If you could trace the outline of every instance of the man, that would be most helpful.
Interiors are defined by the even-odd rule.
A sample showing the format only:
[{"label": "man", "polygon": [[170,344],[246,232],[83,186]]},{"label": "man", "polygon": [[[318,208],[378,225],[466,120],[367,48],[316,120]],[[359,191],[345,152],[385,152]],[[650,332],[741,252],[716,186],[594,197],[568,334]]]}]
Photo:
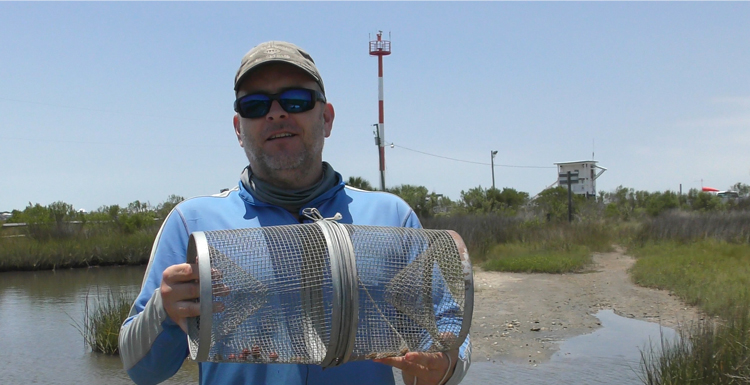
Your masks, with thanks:
[{"label": "man", "polygon": [[[195,302],[199,292],[197,265],[186,263],[187,243],[191,232],[293,224],[309,222],[302,214],[304,208],[316,208],[325,218],[341,213],[341,222],[360,225],[420,227],[417,217],[404,201],[391,194],[362,191],[345,186],[340,175],[321,159],[324,141],[330,135],[335,114],[333,106],[326,101],[323,81],[310,55],[295,45],[284,42],[267,42],[257,46],[245,55],[235,78],[235,134],[249,161],[236,188],[217,195],[189,199],[176,206],[166,219],[156,238],[141,291],[120,331],[120,354],[128,374],[138,384],[159,383],[176,373],[187,356],[187,318],[200,315],[199,304]],[[468,369],[471,349],[468,338],[459,351],[432,354],[411,352],[402,357],[352,362],[324,370],[320,366],[296,364],[262,364],[200,363],[200,384],[394,384],[391,366],[400,368],[406,384],[433,385],[458,384]]]}]

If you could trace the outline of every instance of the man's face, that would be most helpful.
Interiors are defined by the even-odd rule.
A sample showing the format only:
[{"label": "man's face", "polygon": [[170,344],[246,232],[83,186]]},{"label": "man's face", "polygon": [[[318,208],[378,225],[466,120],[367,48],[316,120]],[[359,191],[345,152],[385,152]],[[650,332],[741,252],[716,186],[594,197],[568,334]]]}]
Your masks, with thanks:
[{"label": "man's face", "polygon": [[[332,105],[318,101],[312,110],[300,113],[289,113],[283,110],[277,101],[273,101],[271,108],[267,115],[259,118],[243,118],[238,115],[234,116],[234,127],[239,143],[244,149],[253,172],[262,179],[282,187],[307,187],[307,182],[300,186],[294,186],[295,181],[306,182],[308,178],[303,177],[312,172],[311,178],[319,178],[324,140],[331,132],[334,115]],[[248,79],[243,82],[237,93],[238,97],[257,92],[273,94],[292,87],[299,87],[321,91],[316,82],[304,71],[294,66],[282,63],[272,63],[256,69]]]}]

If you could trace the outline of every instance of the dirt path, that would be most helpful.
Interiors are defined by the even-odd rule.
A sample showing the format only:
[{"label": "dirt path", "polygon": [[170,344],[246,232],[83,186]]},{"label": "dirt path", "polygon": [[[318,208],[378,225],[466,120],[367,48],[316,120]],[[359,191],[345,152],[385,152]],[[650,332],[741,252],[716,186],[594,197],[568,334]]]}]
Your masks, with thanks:
[{"label": "dirt path", "polygon": [[633,284],[627,273],[628,268],[633,265],[634,259],[619,249],[614,252],[595,254],[591,271],[582,273],[557,275],[486,272],[475,269],[475,303],[471,332],[473,347],[473,360],[478,362],[485,359],[537,363],[547,361],[558,348],[557,342],[576,336],[593,332],[600,324],[594,314],[601,309],[613,309],[617,315],[658,323],[674,328],[689,321],[700,318],[698,311],[682,303],[668,292],[640,287]]}]

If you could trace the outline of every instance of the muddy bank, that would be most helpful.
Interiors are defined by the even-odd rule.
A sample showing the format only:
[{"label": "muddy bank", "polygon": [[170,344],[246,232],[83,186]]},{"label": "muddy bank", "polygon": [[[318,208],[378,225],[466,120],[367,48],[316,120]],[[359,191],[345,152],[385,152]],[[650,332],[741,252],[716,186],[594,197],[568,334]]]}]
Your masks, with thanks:
[{"label": "muddy bank", "polygon": [[487,272],[476,269],[474,274],[475,286],[475,304],[471,333],[473,344],[473,360],[477,362],[486,360],[536,363],[545,362],[557,351],[559,342],[572,337],[593,332],[600,326],[598,320],[593,314],[602,309],[611,309],[618,315],[656,323],[673,328],[699,318],[698,310],[686,305],[668,292],[640,287],[632,283],[626,271],[636,261],[619,249],[615,252],[594,254],[594,262],[589,271],[573,274],[554,275]]}]

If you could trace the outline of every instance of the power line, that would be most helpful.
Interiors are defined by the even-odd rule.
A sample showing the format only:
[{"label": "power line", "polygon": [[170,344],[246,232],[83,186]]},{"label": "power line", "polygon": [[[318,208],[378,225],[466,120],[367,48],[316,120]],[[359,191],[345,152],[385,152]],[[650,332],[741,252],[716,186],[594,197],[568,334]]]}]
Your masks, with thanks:
[{"label": "power line", "polygon": [[[203,120],[180,117],[169,117],[157,115],[141,114],[99,109],[84,107],[78,107],[24,100],[15,99],[0,97],[0,100],[21,103],[33,104],[61,108],[107,113],[125,115],[154,118],[173,119],[201,122],[210,122],[207,120]],[[536,168],[540,169],[557,168],[553,166],[531,166],[515,165],[493,164],[459,159],[433,154],[390,143],[391,147],[396,147],[426,155],[449,160],[466,163],[482,165],[490,165],[494,167],[523,168]],[[0,139],[11,140],[45,142],[67,143],[100,145],[105,144],[115,144],[115,143],[82,141],[60,140],[50,140],[12,137],[0,137]],[[141,143],[137,144],[117,143],[117,145],[140,146],[144,145]],[[182,147],[225,147],[223,146],[184,146]],[[164,147],[161,145],[151,144],[150,147]]]},{"label": "power line", "polygon": [[[391,147],[396,147],[426,155],[449,160],[467,163],[473,164],[486,165],[493,165],[489,163],[464,160],[448,157],[429,153],[409,148],[391,143]],[[537,168],[542,169],[553,168],[557,168],[554,166],[532,166],[514,165],[494,164],[494,167],[499,167],[522,168]]]}]

